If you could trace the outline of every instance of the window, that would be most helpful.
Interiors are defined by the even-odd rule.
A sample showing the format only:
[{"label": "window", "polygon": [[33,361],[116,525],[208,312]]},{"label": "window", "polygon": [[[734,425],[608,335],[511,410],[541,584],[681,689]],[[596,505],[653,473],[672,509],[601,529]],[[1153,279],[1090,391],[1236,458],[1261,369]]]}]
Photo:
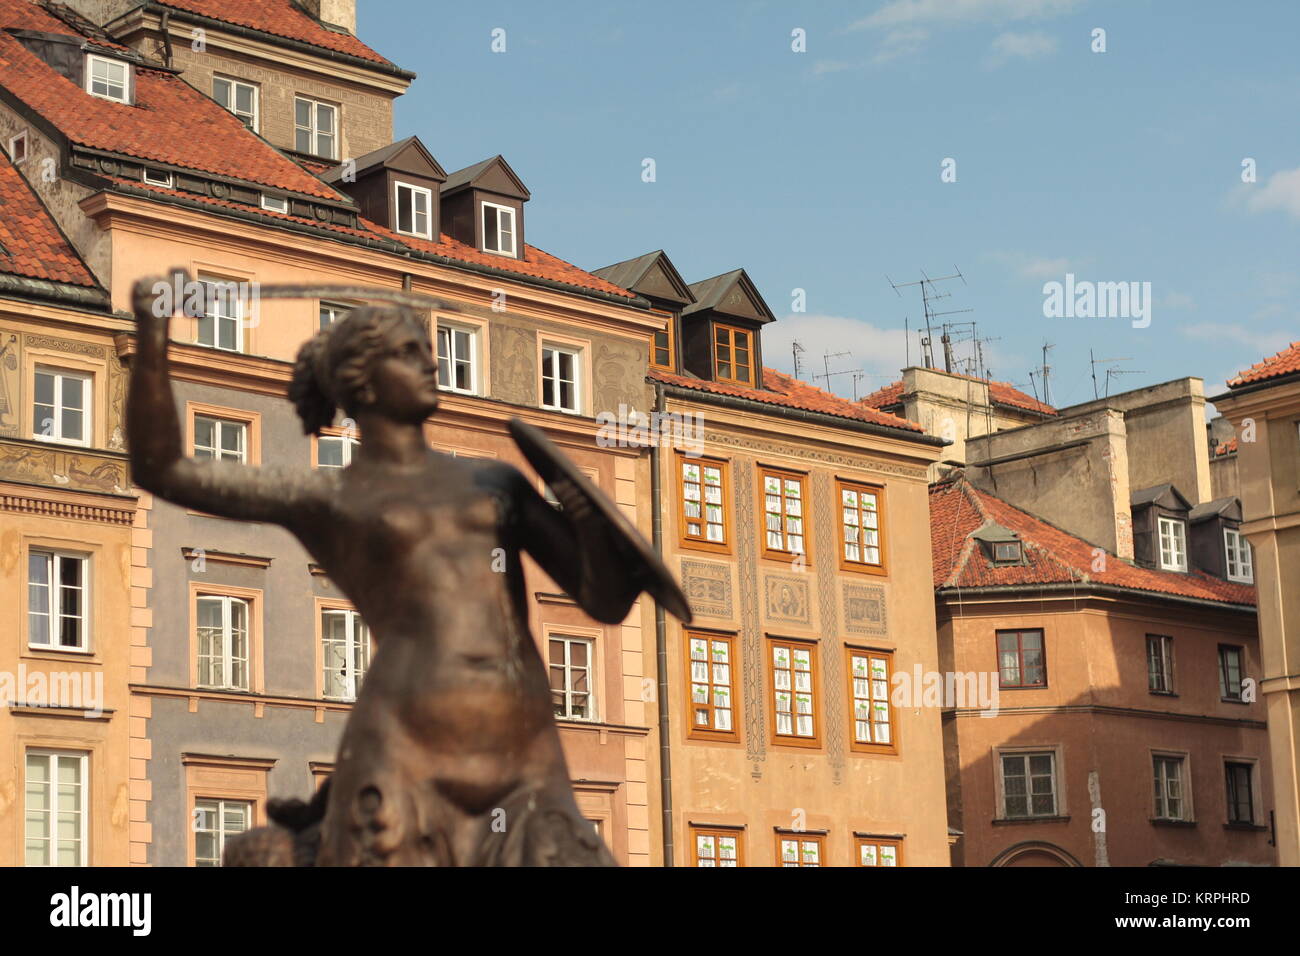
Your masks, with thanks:
[{"label": "window", "polygon": [[1242,701],[1243,663],[1244,656],[1242,647],[1220,645],[1218,649],[1219,659],[1219,675],[1220,695],[1222,699],[1232,701]]},{"label": "window", "polygon": [[1149,690],[1154,693],[1173,694],[1173,671],[1172,638],[1168,636],[1154,635],[1146,635],[1148,675]]},{"label": "window", "polygon": [[824,855],[824,835],[804,832],[778,831],[777,836],[778,859],[781,867],[821,867]]},{"label": "window", "polygon": [[15,165],[20,165],[27,159],[28,153],[28,134],[26,130],[12,137],[9,142],[9,153],[11,161]]},{"label": "window", "polygon": [[323,609],[322,614],[323,697],[354,701],[371,658],[371,642],[368,629],[355,610],[345,609]]},{"label": "window", "polygon": [[849,662],[851,715],[853,731],[852,749],[863,752],[896,753],[895,724],[890,697],[892,678],[892,653],[883,651],[871,651],[849,648]]},{"label": "window", "polygon": [[666,324],[665,330],[652,333],[650,361],[651,366],[671,371],[675,368],[674,345],[674,327],[675,319],[671,313],[654,313],[665,320]]},{"label": "window", "polygon": [[30,647],[63,650],[88,650],[88,558],[45,550],[31,550],[28,556],[28,629]]},{"label": "window", "polygon": [[1154,793],[1154,815],[1156,819],[1169,820],[1189,820],[1183,786],[1183,770],[1184,760],[1180,757],[1154,756],[1153,761]]},{"label": "window", "polygon": [[205,288],[203,313],[198,319],[198,344],[229,351],[242,351],[242,313],[243,303],[238,283],[208,279],[199,279]]},{"label": "window", "polygon": [[76,445],[91,445],[91,377],[88,375],[37,367],[34,376],[33,403],[33,434],[34,438]]},{"label": "window", "polygon": [[427,238],[432,238],[431,222],[432,194],[429,189],[398,182],[395,187],[396,218],[396,232]]},{"label": "window", "polygon": [[1002,754],[1001,758],[1003,817],[1009,819],[1058,816],[1055,771],[1056,758],[1054,752],[1032,753]]},{"label": "window", "polygon": [[841,521],[842,567],[847,570],[859,570],[871,573],[884,573],[882,505],[884,489],[838,482],[842,510]]},{"label": "window", "polygon": [[692,832],[696,867],[743,867],[740,832],[735,830],[692,827]]},{"label": "window", "polygon": [[1166,570],[1187,571],[1186,524],[1180,520],[1161,516],[1158,520],[1160,556],[1160,568]]},{"label": "window", "polygon": [[542,351],[542,408],[576,413],[579,409],[578,351],[554,346],[543,346]]},{"label": "window", "polygon": [[257,132],[259,127],[258,114],[258,88],[250,84],[222,77],[213,77],[213,97],[220,105],[242,120],[249,129]]},{"label": "window", "polygon": [[722,381],[745,385],[754,385],[751,332],[722,325],[715,325],[715,379]]},{"label": "window", "polygon": [[1243,583],[1253,583],[1253,565],[1250,545],[1243,534],[1234,529],[1225,529],[1225,545],[1227,561],[1227,576],[1231,580]]},{"label": "window", "polygon": [[1227,816],[1229,824],[1242,824],[1251,825],[1255,824],[1252,777],[1253,773],[1253,765],[1249,763],[1235,762],[1226,762],[1225,767],[1227,794]]},{"label": "window", "polygon": [[476,360],[477,334],[474,330],[441,323],[437,327],[437,353],[439,386],[444,389],[467,394],[476,394]]},{"label": "window", "polygon": [[128,102],[129,82],[129,64],[93,55],[87,56],[86,73],[87,92],[98,97],[124,103]]},{"label": "window", "polygon": [[1022,541],[1016,541],[999,541],[993,543],[993,555],[994,563],[1000,565],[1022,564],[1023,560],[1023,552]]},{"label": "window", "polygon": [[764,556],[784,560],[791,560],[796,556],[805,556],[805,481],[803,476],[763,469],[761,473],[763,485],[765,522]]},{"label": "window", "polygon": [[323,330],[329,328],[344,318],[350,310],[350,306],[327,302],[321,302],[319,306],[319,328]]},{"label": "window", "polygon": [[901,857],[901,841],[896,839],[855,836],[856,853],[855,858],[856,865],[867,867],[891,867],[900,865]]},{"label": "window", "polygon": [[335,106],[302,97],[295,97],[295,148],[297,152],[330,159],[336,158],[337,125],[337,110]]},{"label": "window", "polygon": [[516,256],[515,225],[515,210],[509,207],[483,201],[483,242],[485,251],[511,256]]},{"label": "window", "polygon": [[356,439],[343,435],[321,435],[316,439],[317,457],[316,464],[318,468],[333,468],[337,469],[345,467],[351,463],[355,449],[360,444]]},{"label": "window", "polygon": [[554,713],[557,718],[577,720],[595,720],[595,707],[592,690],[592,659],[594,651],[594,642],[590,639],[567,636],[554,635],[549,638],[549,667]]},{"label": "window", "polygon": [[678,461],[679,495],[679,526],[683,545],[717,551],[729,550],[727,511],[729,503],[727,499],[728,476],[726,462],[706,460],[696,460],[680,457]]},{"label": "window", "polygon": [[28,866],[88,866],[88,753],[30,750],[26,752],[25,807],[25,840],[24,863]]},{"label": "window", "polygon": [[815,707],[817,692],[814,675],[816,646],[811,644],[769,640],[772,679],[771,683],[774,720],[773,725],[774,743],[780,743],[814,747],[819,745],[819,731]]},{"label": "window", "polygon": [[289,212],[289,203],[287,197],[279,196],[271,196],[263,194],[261,198],[261,208],[268,211],[286,214]]},{"label": "window", "polygon": [[1043,634],[1041,630],[1023,631],[997,631],[997,646],[1001,688],[1046,687],[1046,679]]},{"label": "window", "polygon": [[197,415],[194,419],[194,457],[199,458],[245,462],[247,458],[247,427],[245,423]]},{"label": "window", "polygon": [[229,596],[199,595],[197,599],[198,633],[198,683],[200,687],[249,691],[249,605],[246,600]]},{"label": "window", "polygon": [[151,169],[146,166],[144,172],[144,181],[154,186],[166,186],[170,188],[172,183],[172,174],[163,169]]},{"label": "window", "polygon": [[220,867],[226,839],[230,836],[244,832],[250,828],[252,816],[252,804],[248,801],[208,799],[197,799],[195,803],[193,822],[195,837],[195,865],[201,867]]},{"label": "window", "polygon": [[688,661],[690,694],[688,736],[698,739],[738,740],[735,716],[735,656],[733,636],[718,634],[687,632]]}]

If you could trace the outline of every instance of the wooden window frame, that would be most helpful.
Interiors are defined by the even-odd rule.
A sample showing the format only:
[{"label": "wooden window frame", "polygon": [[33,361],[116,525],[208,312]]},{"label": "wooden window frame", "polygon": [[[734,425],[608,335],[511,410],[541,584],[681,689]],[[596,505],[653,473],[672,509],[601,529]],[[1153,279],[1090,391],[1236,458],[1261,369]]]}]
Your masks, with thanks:
[{"label": "wooden window frame", "polygon": [[[22,646],[26,652],[34,652],[59,654],[94,655],[92,625],[94,619],[93,554],[37,544],[29,544],[24,550],[22,567],[24,602],[24,630],[26,637]],[[65,646],[58,643],[59,627],[63,615],[59,610],[62,586],[58,581],[57,568],[64,561],[77,561],[81,563],[81,612],[79,616],[80,644],[75,646]],[[36,555],[48,557],[48,562],[47,609],[42,612],[46,617],[51,644],[32,644],[31,559]]]},{"label": "wooden window frame", "polygon": [[[250,303],[237,293],[241,290],[240,283],[245,280],[227,278],[210,274],[199,274],[195,280],[206,288],[203,299],[203,315],[193,317],[195,332],[193,344],[219,352],[231,354],[248,354],[250,345],[244,331],[253,325],[247,313]],[[228,301],[234,304],[234,315],[223,315],[217,310],[222,298],[217,293],[219,287],[236,287]],[[222,323],[233,319],[235,325],[235,348],[226,348],[220,344]],[[209,316],[210,306],[212,310],[212,343],[201,341],[202,324]]]},{"label": "wooden window frame", "polygon": [[[737,687],[737,676],[739,664],[739,643],[734,633],[684,628],[682,632],[685,669],[685,691],[687,739],[739,744],[740,702]],[[729,650],[728,659],[729,674],[728,691],[731,701],[732,727],[731,731],[712,730],[712,719],[714,708],[712,700],[714,686],[713,671],[712,644],[715,640],[727,642]],[[692,671],[692,640],[704,640],[708,642],[708,652],[710,700],[707,704],[710,716],[710,729],[699,728],[694,721],[696,704],[693,699],[692,692],[694,683]]]},{"label": "wooden window frame", "polygon": [[[589,686],[587,704],[588,714],[584,717],[555,715],[555,721],[567,721],[581,724],[602,723],[601,708],[603,703],[602,686],[603,670],[597,666],[601,632],[596,629],[552,625],[544,628],[543,636],[545,653],[544,659],[548,684],[548,695],[551,691],[550,684],[551,663],[550,658],[550,644],[552,640],[581,641],[588,645],[587,677]],[[566,711],[570,703],[568,695],[573,692],[566,688]],[[566,655],[566,679],[571,666]]]},{"label": "wooden window frame", "polygon": [[[1064,815],[1063,763],[1060,748],[1051,745],[1037,747],[1031,746],[994,749],[997,804],[997,820],[1014,821],[1027,821],[1058,818]],[[1052,783],[1053,811],[1046,814],[1033,812],[1032,775],[1028,764],[1029,759],[1037,756],[1050,756],[1052,763]],[[1025,771],[1026,789],[1025,797],[1027,814],[1013,815],[1008,813],[1005,783],[1004,759],[1009,757],[1022,759]]]},{"label": "wooden window frame", "polygon": [[[1189,555],[1188,551],[1189,539],[1187,522],[1183,519],[1165,515],[1157,515],[1157,567],[1162,570],[1184,573],[1189,570]],[[1166,524],[1172,527],[1177,527],[1181,529],[1181,534],[1170,534],[1172,543],[1181,545],[1180,552],[1170,548],[1171,555],[1181,553],[1181,564],[1165,564],[1165,528]]]},{"label": "wooden window frame", "polygon": [[[375,650],[375,642],[372,634],[353,604],[345,600],[340,599],[316,597],[314,603],[316,694],[317,698],[334,702],[355,703],[362,682],[372,663]],[[324,619],[326,614],[344,612],[356,616],[356,621],[361,627],[365,627],[369,648],[366,658],[366,667],[359,680],[354,680],[354,696],[327,696],[324,669],[324,644],[325,634]]]},{"label": "wooden window frame", "polygon": [[[586,416],[588,412],[590,387],[588,383],[592,381],[590,366],[591,342],[586,340],[548,333],[537,336],[537,392],[538,406],[541,410],[555,412],[566,415]],[[547,366],[545,354],[547,350],[569,353],[573,356],[574,388],[575,407],[571,409],[556,405],[545,405],[544,401]],[[558,399],[558,379],[555,393]]]},{"label": "wooden window frame", "polygon": [[[679,451],[672,459],[676,469],[676,513],[678,524],[679,547],[722,554],[732,554],[732,524],[730,512],[730,493],[731,483],[730,460],[688,456],[685,452]],[[723,540],[719,542],[710,541],[704,537],[690,535],[687,531],[688,518],[685,514],[685,489],[684,466],[688,461],[699,464],[703,467],[718,467],[721,473],[723,524]],[[704,520],[703,480],[701,486],[701,531],[707,533]]]},{"label": "wooden window frame", "polygon": [[[840,533],[839,538],[839,566],[841,570],[883,576],[888,575],[888,561],[886,553],[887,537],[885,527],[887,518],[886,503],[886,490],[884,486],[844,479],[836,478],[836,500],[838,508]],[[878,549],[881,560],[879,564],[872,564],[866,561],[849,559],[846,555],[847,545],[847,525],[844,519],[843,491],[866,492],[876,496],[876,504]],[[863,512],[858,508],[859,521]],[[859,540],[859,551],[863,550]]]},{"label": "wooden window frame", "polygon": [[[1189,823],[1195,822],[1194,808],[1192,798],[1190,756],[1185,752],[1152,750],[1151,755],[1152,781],[1153,785],[1152,820],[1160,822]],[[1164,786],[1162,794],[1157,796],[1155,788],[1160,776],[1159,770],[1160,762],[1174,762],[1178,765],[1179,799],[1182,804],[1182,811],[1180,816],[1171,816],[1161,813],[1161,809],[1167,809],[1167,785],[1168,777],[1163,778]]]},{"label": "wooden window frame", "polygon": [[[896,755],[900,752],[899,732],[896,708],[893,701],[894,650],[848,645],[845,650],[848,704],[848,733],[851,751],[860,753]],[[855,678],[853,665],[855,657],[866,657],[869,669],[871,657],[882,658],[886,661],[886,695],[890,744],[859,742],[856,737],[856,707]]]},{"label": "wooden window frame", "polygon": [[804,844],[815,844],[818,848],[818,862],[814,866],[823,868],[828,866],[826,854],[826,842],[828,833],[815,831],[797,831],[786,829],[776,828],[774,836],[775,867],[787,867],[782,855],[782,842],[787,841],[798,841],[799,845],[798,849],[799,861],[792,866],[797,867],[810,867],[814,865],[802,862],[804,858]]},{"label": "wooden window frame", "polygon": [[661,363],[656,360],[656,352],[658,348],[655,337],[658,333],[652,332],[650,338],[650,347],[649,364],[651,368],[672,372],[676,371],[676,348],[675,317],[673,313],[656,310],[651,310],[652,314],[666,318],[666,326],[664,333],[667,337],[668,364]]},{"label": "wooden window frame", "polygon": [[735,867],[719,867],[716,862],[722,859],[719,854],[711,858],[715,861],[715,866],[706,868],[743,868],[745,864],[744,837],[746,830],[742,827],[734,827],[718,825],[710,826],[701,826],[690,824],[689,830],[692,866],[696,868],[701,868],[700,861],[698,837],[712,837],[716,840],[723,838],[733,838],[736,842],[736,859]]},{"label": "wooden window frame", "polygon": [[[878,836],[870,834],[855,833],[853,842],[854,866],[861,867],[901,867],[905,865],[903,847],[904,841],[902,837]],[[862,849],[866,846],[874,846],[876,850],[876,862],[871,864],[862,862]],[[883,856],[880,851],[885,847],[890,847],[894,849],[894,864],[887,864],[881,862]]]},{"label": "wooden window frame", "polygon": [[[131,64],[113,58],[92,53],[87,53],[84,65],[85,75],[85,91],[92,96],[112,102],[131,105],[133,101],[133,70]],[[121,85],[123,92],[121,97],[115,96],[108,92],[100,93],[94,91],[94,67],[96,63],[103,63],[110,67],[120,68],[122,72],[122,80]],[[105,79],[105,86],[111,86],[113,80]]]},{"label": "wooden window frame", "polygon": [[[262,590],[191,580],[189,584],[189,686],[197,690],[235,695],[264,693],[263,632],[263,608],[264,594]],[[199,597],[226,597],[244,600],[248,605],[248,687],[242,690],[238,689],[200,687],[198,680],[199,673],[198,658],[199,643],[198,636],[198,601]]]},{"label": "wooden window frame", "polygon": [[[96,391],[94,373],[86,370],[60,367],[38,361],[34,364],[31,378],[32,386],[31,400],[27,403],[32,417],[32,438],[36,441],[72,447],[93,447],[96,439],[95,423]],[[82,424],[83,438],[71,439],[58,434],[43,434],[39,428],[35,411],[36,401],[36,375],[52,376],[54,394],[52,399],[53,421],[56,432],[61,432],[61,420],[65,405],[63,398],[63,382],[71,378],[82,383],[83,408],[79,409],[83,417]]]},{"label": "wooden window frame", "polygon": [[[1245,677],[1246,665],[1245,647],[1241,645],[1227,644],[1217,644],[1217,662],[1219,681],[1220,700],[1224,702],[1239,703],[1244,703],[1241,684]],[[1238,684],[1235,697],[1229,693],[1229,685],[1225,654],[1226,650],[1236,652],[1238,669]]]},{"label": "wooden window frame", "polygon": [[[483,228],[483,240],[482,251],[491,254],[514,258],[518,257],[519,236],[518,235],[519,211],[513,206],[481,200],[480,221]],[[496,223],[496,231],[498,239],[498,248],[490,248],[487,243],[486,216],[489,210],[493,211]],[[501,218],[502,212],[508,213],[510,218],[510,226],[509,233],[511,237],[509,250],[501,248],[499,240],[502,232],[501,225]]]},{"label": "wooden window frame", "polygon": [[[217,842],[217,859],[215,866],[220,868],[224,854],[226,837],[246,832],[253,828],[256,817],[256,802],[250,799],[220,797],[200,796],[195,798],[192,808],[192,827],[194,838],[194,866],[199,866],[197,859],[197,839],[200,832],[199,821],[199,803],[213,803],[218,804],[214,813],[217,827],[214,831]],[[227,804],[247,807],[246,827],[242,830],[227,834],[224,828],[224,817]]]},{"label": "wooden window frame", "polygon": [[[1170,635],[1146,634],[1145,638],[1145,659],[1147,667],[1149,693],[1163,695],[1175,695],[1174,678],[1175,674],[1174,661],[1173,639]],[[1162,678],[1167,686],[1160,688],[1151,686],[1152,646],[1157,641],[1161,649]]]},{"label": "wooden window frame", "polygon": [[[1046,659],[1046,634],[1044,628],[1005,628],[995,630],[995,661],[999,678],[999,690],[1039,690],[1048,688],[1048,667]],[[1042,656],[1042,683],[1027,684],[1023,682],[1025,674],[1024,655],[1022,636],[1029,633],[1038,633],[1040,640],[1040,652]],[[1017,634],[1017,660],[1018,674],[1022,683],[1010,684],[1004,683],[1001,656],[1000,638],[1004,634]]]},{"label": "wooden window frame", "polygon": [[24,129],[9,138],[8,149],[12,164],[16,166],[23,164],[30,154],[30,142],[28,130]]},{"label": "wooden window frame", "polygon": [[[821,749],[823,726],[818,714],[822,696],[819,661],[819,646],[816,640],[769,636],[765,640],[765,653],[764,672],[766,676],[767,691],[766,695],[770,721],[769,743],[773,746],[786,746],[804,749]],[[777,733],[777,699],[776,670],[773,657],[774,650],[780,647],[792,652],[797,648],[810,651],[813,735],[808,737]],[[796,692],[793,679],[794,669],[791,660],[791,687],[789,693],[793,696]],[[797,715],[797,710],[791,709],[792,721]]]},{"label": "wooden window frame", "polygon": [[[295,93],[294,98],[294,151],[304,155],[337,161],[340,154],[342,117],[340,105]],[[333,127],[331,135],[333,140],[333,150],[328,154],[317,152],[321,135],[317,110],[320,106],[327,108],[333,112]],[[301,126],[297,120],[297,105],[299,101],[307,103],[310,108],[309,126]],[[311,138],[311,149],[305,152],[298,149],[298,134],[299,130],[307,130]]]},{"label": "wooden window frame", "polygon": [[[759,521],[759,531],[763,558],[792,564],[798,559],[806,569],[813,564],[809,548],[811,535],[808,475],[798,472],[760,465],[758,469]],[[800,486],[799,500],[801,504],[802,535],[804,548],[802,552],[773,549],[768,544],[766,521],[766,500],[765,481],[769,476],[781,480],[781,512],[783,541],[788,542],[789,533],[785,527],[785,522],[789,516],[786,510],[785,480],[796,480]]]},{"label": "wooden window frame", "polygon": [[[1256,799],[1258,791],[1256,780],[1257,761],[1243,758],[1225,757],[1223,762],[1225,778],[1226,821],[1229,826],[1257,826],[1260,815],[1256,808]],[[1250,817],[1246,819],[1234,818],[1234,802],[1233,797],[1236,790],[1232,771],[1236,768],[1245,768],[1246,774],[1247,801]]]},{"label": "wooden window frame", "polygon": [[[1225,571],[1228,580],[1238,583],[1254,584],[1253,557],[1248,540],[1237,528],[1224,528],[1225,560],[1226,558]],[[1235,564],[1238,573],[1231,573]]]},{"label": "wooden window frame", "polygon": [[[713,362],[712,372],[715,381],[748,387],[755,387],[755,364],[756,360],[755,347],[757,337],[755,331],[738,326],[714,322],[710,345],[710,351]],[[727,333],[727,342],[725,343],[731,357],[728,363],[734,373],[737,367],[734,360],[736,336],[742,334],[747,340],[746,349],[749,353],[748,378],[739,378],[734,375],[724,376],[719,373],[720,361],[718,355],[718,335],[721,331]]]},{"label": "wooden window frame", "polygon": [[194,456],[196,432],[195,424],[197,417],[211,418],[245,425],[245,452],[242,464],[257,466],[261,464],[260,445],[261,417],[260,413],[196,402],[186,402],[186,452],[192,457]]}]

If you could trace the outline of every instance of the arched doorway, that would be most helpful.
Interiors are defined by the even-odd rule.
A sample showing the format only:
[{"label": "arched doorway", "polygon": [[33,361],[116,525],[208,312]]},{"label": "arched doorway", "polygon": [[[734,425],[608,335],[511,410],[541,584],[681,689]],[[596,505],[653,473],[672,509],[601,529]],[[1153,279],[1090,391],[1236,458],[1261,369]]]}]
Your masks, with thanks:
[{"label": "arched doorway", "polygon": [[1067,851],[1056,845],[1041,841],[1026,841],[1006,848],[988,864],[995,867],[1081,867],[1083,864]]}]

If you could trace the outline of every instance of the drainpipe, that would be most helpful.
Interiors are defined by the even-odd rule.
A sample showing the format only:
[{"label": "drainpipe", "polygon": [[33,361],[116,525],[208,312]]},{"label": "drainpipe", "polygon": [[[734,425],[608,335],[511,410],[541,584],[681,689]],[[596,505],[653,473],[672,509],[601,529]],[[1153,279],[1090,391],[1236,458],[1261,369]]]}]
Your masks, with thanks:
[{"label": "drainpipe", "polygon": [[[657,665],[657,698],[658,708],[663,845],[664,867],[674,867],[674,849],[668,688],[668,658],[666,642],[666,615],[661,603],[655,601],[655,630]],[[659,444],[656,440],[650,449],[652,506],[652,541],[655,553],[663,559],[663,517],[660,470],[661,458]],[[654,382],[654,411],[661,414],[664,409],[664,395],[662,383]]]}]

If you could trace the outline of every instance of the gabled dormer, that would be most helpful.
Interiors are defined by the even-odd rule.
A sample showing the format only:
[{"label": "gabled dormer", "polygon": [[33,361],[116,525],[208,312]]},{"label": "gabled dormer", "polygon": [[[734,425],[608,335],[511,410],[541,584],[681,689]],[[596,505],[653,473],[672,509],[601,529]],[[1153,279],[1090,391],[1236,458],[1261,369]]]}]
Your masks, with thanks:
[{"label": "gabled dormer", "polygon": [[1135,562],[1141,565],[1162,570],[1185,572],[1190,569],[1188,528],[1191,504],[1172,484],[1163,484],[1135,492],[1131,495],[1131,514]]},{"label": "gabled dormer", "polygon": [[361,216],[403,235],[438,241],[440,233],[440,187],[448,177],[438,162],[417,137],[412,136],[334,168],[321,176],[322,180],[345,192],[357,203]]},{"label": "gabled dormer", "polygon": [[118,49],[87,40],[80,36],[22,29],[9,31],[24,47],[89,94],[99,98],[128,105],[134,104],[135,68],[141,57],[133,51]]},{"label": "gabled dormer", "polygon": [[1189,514],[1192,566],[1215,576],[1242,583],[1253,583],[1253,556],[1249,543],[1239,530],[1243,518],[1240,500],[1235,497],[1225,497],[1194,506]]},{"label": "gabled dormer", "polygon": [[680,349],[680,317],[682,309],[695,303],[695,296],[662,250],[658,250],[596,270],[592,273],[649,300],[653,311],[664,314],[666,321],[665,331],[653,333],[649,358],[651,367],[673,372],[682,368]]},{"label": "gabled dormer", "polygon": [[681,315],[681,352],[685,369],[701,378],[762,389],[762,371],[761,328],[776,318],[742,268],[730,272],[692,284],[689,288],[696,301],[683,308]]},{"label": "gabled dormer", "polygon": [[524,225],[523,206],[530,198],[530,193],[502,156],[498,155],[466,168],[451,173],[441,187],[443,229],[451,237],[484,252],[519,259],[524,258]]}]

